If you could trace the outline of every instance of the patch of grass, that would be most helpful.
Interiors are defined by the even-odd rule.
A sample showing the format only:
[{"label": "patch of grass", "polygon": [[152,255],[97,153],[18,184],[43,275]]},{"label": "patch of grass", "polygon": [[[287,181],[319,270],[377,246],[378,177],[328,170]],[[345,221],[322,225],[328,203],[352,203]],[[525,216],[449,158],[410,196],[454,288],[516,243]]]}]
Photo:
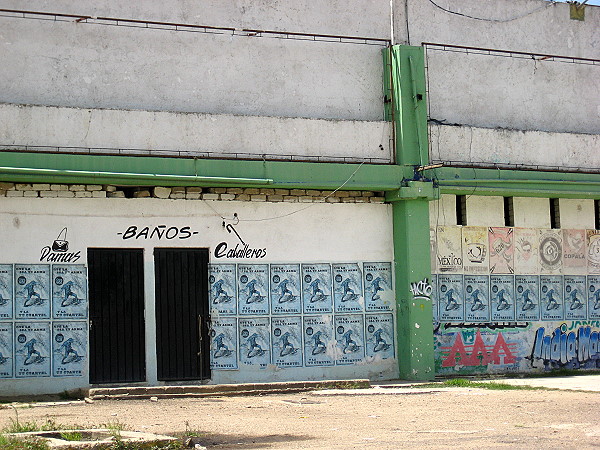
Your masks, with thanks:
[{"label": "patch of grass", "polygon": [[81,441],[85,438],[84,437],[82,433],[78,431],[65,431],[60,433],[61,438],[68,441]]},{"label": "patch of grass", "polygon": [[521,385],[515,385],[491,381],[492,382],[473,381],[462,378],[451,379],[439,383],[427,383],[418,385],[419,388],[424,387],[428,388],[443,387],[477,388],[493,390],[551,390],[550,388]]},{"label": "patch of grass", "polygon": [[48,450],[49,446],[43,440],[35,439],[19,439],[5,436],[0,434],[0,448],[7,450]]},{"label": "patch of grass", "polygon": [[194,437],[201,437],[205,434],[198,431],[192,430],[190,427],[189,421],[185,421],[185,432],[183,433],[183,437],[187,438]]}]

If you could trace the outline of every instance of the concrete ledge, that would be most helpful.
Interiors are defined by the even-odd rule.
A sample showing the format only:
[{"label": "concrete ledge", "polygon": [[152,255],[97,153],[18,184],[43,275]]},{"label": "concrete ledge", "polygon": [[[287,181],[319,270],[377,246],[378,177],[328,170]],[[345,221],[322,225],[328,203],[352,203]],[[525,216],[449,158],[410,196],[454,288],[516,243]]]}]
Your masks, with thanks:
[{"label": "concrete ledge", "polygon": [[274,393],[298,392],[322,389],[365,389],[371,386],[369,380],[363,379],[355,379],[353,380],[334,380],[290,382],[259,383],[204,385],[166,386],[142,387],[102,387],[89,389],[88,397],[94,400],[107,399],[144,399],[152,397],[163,398],[196,397],[237,395],[250,395]]}]

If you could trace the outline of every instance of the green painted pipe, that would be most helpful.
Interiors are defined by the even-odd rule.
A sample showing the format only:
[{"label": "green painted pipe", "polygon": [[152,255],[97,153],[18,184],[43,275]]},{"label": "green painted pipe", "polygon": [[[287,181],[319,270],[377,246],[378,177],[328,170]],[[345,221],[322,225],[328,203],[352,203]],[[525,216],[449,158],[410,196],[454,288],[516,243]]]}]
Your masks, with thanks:
[{"label": "green painted pipe", "polygon": [[600,185],[600,180],[596,181],[576,180],[549,180],[527,179],[475,179],[446,179],[439,181],[439,185],[454,184],[484,184],[507,183],[530,184],[562,184],[585,185]]},{"label": "green painted pipe", "polygon": [[208,183],[239,184],[252,184],[261,185],[273,183],[273,179],[235,178],[231,177],[221,177],[186,175],[156,174],[140,173],[118,172],[89,171],[83,170],[70,170],[56,169],[34,168],[10,167],[0,167],[0,173],[34,175],[55,175],[78,176],[86,176],[112,178],[130,179],[176,181],[204,182]]}]

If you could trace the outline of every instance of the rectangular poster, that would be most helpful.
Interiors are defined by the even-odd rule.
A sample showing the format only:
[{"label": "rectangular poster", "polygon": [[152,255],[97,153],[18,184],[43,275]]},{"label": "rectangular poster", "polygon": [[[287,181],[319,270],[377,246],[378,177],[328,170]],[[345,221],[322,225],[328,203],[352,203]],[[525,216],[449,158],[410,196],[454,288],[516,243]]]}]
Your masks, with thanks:
[{"label": "rectangular poster", "polygon": [[14,326],[14,345],[15,367],[15,375],[17,378],[40,377],[47,377],[51,376],[51,356],[50,333],[50,322],[31,322],[29,323],[16,323]]},{"label": "rectangular poster", "polygon": [[51,303],[50,300],[50,265],[29,265],[17,264],[14,266],[15,288],[15,319],[33,319],[50,318]]},{"label": "rectangular poster", "polygon": [[488,236],[490,255],[490,260],[489,265],[491,274],[514,274],[514,235],[513,228],[503,227],[490,227],[488,230]]},{"label": "rectangular poster", "polygon": [[237,264],[238,286],[238,310],[240,315],[269,315],[269,270],[267,264]]},{"label": "rectangular poster", "polygon": [[330,366],[334,365],[334,353],[335,343],[333,329],[333,315],[321,315],[315,316],[304,317],[303,326],[304,324],[304,359],[306,367],[315,366]]},{"label": "rectangular poster", "polygon": [[332,265],[334,296],[334,305],[336,313],[349,313],[364,312],[365,308],[363,294],[362,273],[357,263],[337,263]]},{"label": "rectangular poster", "polygon": [[436,227],[430,227],[430,267],[432,273],[437,273],[437,242]]},{"label": "rectangular poster", "polygon": [[333,312],[332,281],[331,264],[302,264],[303,308],[305,314],[321,314]]},{"label": "rectangular poster", "polygon": [[236,370],[238,366],[237,358],[238,342],[237,322],[236,318],[223,317],[225,318],[213,319],[211,323],[210,338],[211,336],[210,350],[211,354],[210,359],[210,366],[212,370]]},{"label": "rectangular poster", "polygon": [[365,308],[367,312],[386,311],[390,311],[394,309],[395,304],[394,289],[392,279],[392,264],[389,262],[382,262],[378,263],[363,263],[365,301]]},{"label": "rectangular poster", "polygon": [[488,231],[486,227],[462,227],[462,250],[463,268],[465,274],[482,275],[488,275],[489,270]]},{"label": "rectangular poster", "polygon": [[556,320],[564,320],[563,283],[562,276],[558,275],[540,275],[540,301],[541,319],[549,321]]},{"label": "rectangular poster", "polygon": [[52,341],[53,349],[53,376],[57,377],[78,376],[83,376],[86,365],[86,356],[88,345],[88,341],[87,322],[53,322],[53,337]]},{"label": "rectangular poster", "polygon": [[14,349],[13,344],[13,328],[12,323],[6,323],[0,322],[0,378],[12,378],[14,374],[13,371],[13,364],[14,360],[13,353]]},{"label": "rectangular poster", "polygon": [[236,268],[235,264],[209,264],[209,277],[210,293],[209,298],[211,310],[214,316],[225,315],[235,315],[237,311],[237,287]]},{"label": "rectangular poster", "polygon": [[366,356],[375,359],[384,359],[395,358],[394,341],[394,320],[392,314],[367,314],[365,316],[366,338]]},{"label": "rectangular poster", "polygon": [[260,317],[258,318],[240,318],[238,323],[240,356],[239,360],[241,364],[261,366],[259,367],[264,368],[271,362],[270,341],[270,323],[268,317]]},{"label": "rectangular poster", "polygon": [[432,309],[434,323],[435,322],[439,321],[439,307],[438,294],[439,296],[438,289],[438,274],[432,274],[431,279],[431,286],[432,288],[431,293]]},{"label": "rectangular poster", "polygon": [[586,245],[586,231],[581,229],[562,229],[563,237],[562,241],[563,245],[563,273],[568,274],[585,275],[587,272]]},{"label": "rectangular poster", "polygon": [[514,228],[514,239],[515,249],[514,256],[515,274],[530,274],[534,275],[539,273],[538,260],[538,234],[537,229],[527,228]]},{"label": "rectangular poster", "polygon": [[588,274],[600,274],[600,231],[596,230],[586,230],[587,242],[587,256]]},{"label": "rectangular poster", "polygon": [[547,229],[545,230],[538,230],[539,236],[539,251],[540,273],[545,274],[562,274],[562,237],[561,230],[555,229]]},{"label": "rectangular poster", "polygon": [[437,278],[438,290],[439,320],[449,322],[464,322],[464,300],[463,275],[453,274],[438,274]]},{"label": "rectangular poster", "polygon": [[587,309],[588,313],[588,319],[592,320],[596,320],[600,319],[600,276],[596,275],[589,275],[587,278],[588,307]]},{"label": "rectangular poster", "polygon": [[13,297],[13,266],[10,264],[0,264],[0,320],[13,318],[13,306],[14,302]]},{"label": "rectangular poster", "polygon": [[270,264],[271,310],[272,314],[302,314],[301,296],[300,266],[296,264]]},{"label": "rectangular poster", "polygon": [[515,321],[515,280],[513,275],[491,275],[490,278],[491,315],[491,322]]},{"label": "rectangular poster", "polygon": [[84,265],[52,265],[53,318],[58,319],[83,319],[87,318],[88,303],[87,288],[87,280],[86,269]]},{"label": "rectangular poster", "polygon": [[564,302],[565,320],[587,320],[587,306],[586,281],[586,277],[582,275],[564,275]]},{"label": "rectangular poster", "polygon": [[489,322],[490,318],[490,279],[489,275],[468,275],[464,274],[465,302],[465,320],[469,322]]},{"label": "rectangular poster", "polygon": [[540,280],[538,275],[515,275],[515,295],[516,321],[536,321],[540,320],[540,300],[539,296],[540,292]]},{"label": "rectangular poster", "polygon": [[462,233],[460,227],[452,226],[437,226],[437,265],[438,273],[462,273],[463,268],[462,257]]},{"label": "rectangular poster", "polygon": [[272,347],[272,362],[279,367],[285,368],[288,367],[302,367],[303,363],[302,338],[302,320],[300,316],[294,317],[273,317],[271,320],[271,327],[272,333],[271,337]]},{"label": "rectangular poster", "polygon": [[356,364],[363,361],[365,356],[364,324],[363,319],[363,315],[335,315],[335,322],[336,352],[336,365],[349,365]]}]

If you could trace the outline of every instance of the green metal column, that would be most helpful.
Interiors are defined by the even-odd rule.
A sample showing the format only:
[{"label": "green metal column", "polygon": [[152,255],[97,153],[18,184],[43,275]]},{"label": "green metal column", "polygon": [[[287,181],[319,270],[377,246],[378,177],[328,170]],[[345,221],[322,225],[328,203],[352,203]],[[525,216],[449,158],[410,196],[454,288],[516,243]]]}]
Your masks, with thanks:
[{"label": "green metal column", "polygon": [[399,374],[402,379],[429,380],[435,376],[434,367],[433,322],[430,279],[431,279],[429,221],[429,201],[435,198],[432,181],[423,177],[420,169],[428,163],[426,88],[423,47],[392,46],[384,58],[385,70],[391,71],[390,92],[385,94],[392,102],[391,113],[394,124],[396,158],[397,164],[403,166],[406,175],[399,190],[386,193],[386,200],[393,205],[393,229],[395,272]]},{"label": "green metal column", "polygon": [[427,198],[426,199],[393,202],[393,221],[395,268],[395,283],[397,307],[398,351],[400,377],[404,379],[424,380],[433,379],[434,371],[432,304],[427,286],[431,277],[429,245],[429,207]]}]

